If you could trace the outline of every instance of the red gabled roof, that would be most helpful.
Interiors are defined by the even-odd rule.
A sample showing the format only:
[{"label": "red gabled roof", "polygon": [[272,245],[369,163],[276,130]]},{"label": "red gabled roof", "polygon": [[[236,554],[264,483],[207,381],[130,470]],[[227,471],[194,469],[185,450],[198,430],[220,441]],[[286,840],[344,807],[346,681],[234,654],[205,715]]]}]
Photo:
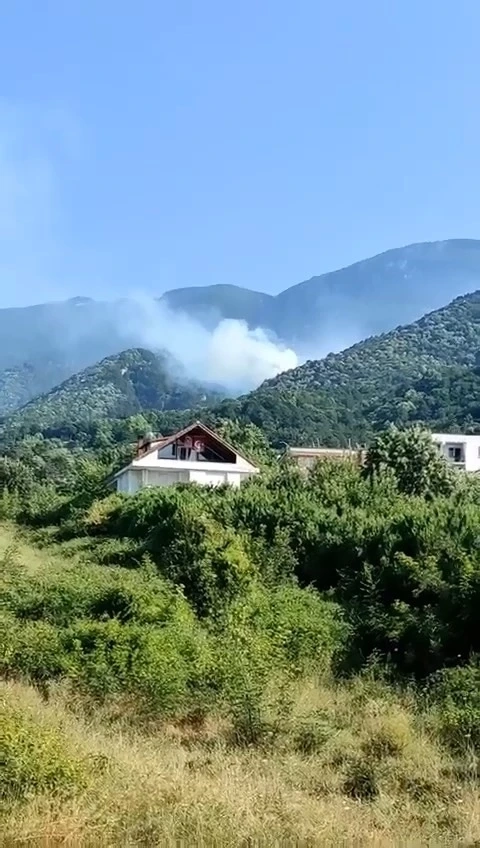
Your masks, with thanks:
[{"label": "red gabled roof", "polygon": [[142,454],[142,458],[156,451],[165,447],[183,437],[195,429],[200,429],[206,434],[230,451],[239,456],[254,467],[256,467],[254,462],[243,454],[237,449],[200,421],[197,421],[174,433],[168,436],[162,436],[157,439],[151,441],[151,447]]}]

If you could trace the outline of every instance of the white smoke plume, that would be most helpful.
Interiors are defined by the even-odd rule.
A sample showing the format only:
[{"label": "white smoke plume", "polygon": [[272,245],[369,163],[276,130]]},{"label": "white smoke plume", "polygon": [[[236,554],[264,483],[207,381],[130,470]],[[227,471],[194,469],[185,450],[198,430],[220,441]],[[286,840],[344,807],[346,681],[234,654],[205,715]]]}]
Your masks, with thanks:
[{"label": "white smoke plume", "polygon": [[233,393],[239,393],[256,387],[263,381],[283,371],[296,367],[298,358],[294,350],[281,344],[278,340],[261,328],[250,329],[246,322],[234,319],[221,319],[214,329],[210,330],[187,315],[173,311],[160,302],[144,295],[134,294],[120,305],[122,323],[129,337],[151,350],[167,350],[184,368],[187,376],[201,381],[219,384]]}]

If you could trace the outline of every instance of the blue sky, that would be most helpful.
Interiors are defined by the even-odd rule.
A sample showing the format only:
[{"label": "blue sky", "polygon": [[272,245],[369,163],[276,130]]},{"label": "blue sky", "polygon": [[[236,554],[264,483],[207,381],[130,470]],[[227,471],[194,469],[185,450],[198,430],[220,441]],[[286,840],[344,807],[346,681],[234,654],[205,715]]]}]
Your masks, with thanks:
[{"label": "blue sky", "polygon": [[456,237],[480,237],[480,154],[478,94],[480,79],[480,2],[461,0],[455,4],[430,0],[340,0],[336,4],[319,0],[246,0],[235,4],[212,0],[178,3],[111,0],[20,0],[2,6],[0,45],[0,305],[20,304],[81,294],[108,298],[140,291],[156,294],[177,286],[230,282],[274,292],[314,275],[408,242]]}]

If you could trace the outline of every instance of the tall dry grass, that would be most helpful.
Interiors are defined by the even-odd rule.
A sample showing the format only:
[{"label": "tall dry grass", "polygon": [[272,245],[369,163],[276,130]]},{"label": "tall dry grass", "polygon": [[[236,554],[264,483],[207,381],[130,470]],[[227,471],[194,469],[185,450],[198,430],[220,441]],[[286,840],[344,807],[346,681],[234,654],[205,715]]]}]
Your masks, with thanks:
[{"label": "tall dry grass", "polygon": [[359,681],[342,685],[306,683],[297,691],[294,711],[279,734],[259,748],[235,746],[228,723],[212,717],[198,726],[168,725],[137,728],[121,720],[121,712],[85,713],[80,702],[67,704],[61,691],[54,693],[47,704],[33,688],[19,683],[1,683],[2,715],[0,737],[7,777],[14,785],[19,761],[26,756],[25,747],[16,751],[16,740],[9,730],[11,715],[20,716],[40,741],[31,756],[40,756],[43,771],[49,756],[67,758],[74,766],[69,783],[46,792],[38,788],[2,801],[1,845],[75,846],[282,845],[318,846],[474,845],[480,838],[480,805],[475,762],[465,757],[456,760],[441,747],[427,721],[382,686]]}]

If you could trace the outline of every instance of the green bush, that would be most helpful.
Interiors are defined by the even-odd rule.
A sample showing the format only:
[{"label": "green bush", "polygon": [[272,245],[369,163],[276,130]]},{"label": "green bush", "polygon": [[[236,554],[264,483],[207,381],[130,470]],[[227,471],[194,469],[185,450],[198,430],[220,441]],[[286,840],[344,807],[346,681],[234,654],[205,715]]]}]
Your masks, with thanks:
[{"label": "green bush", "polygon": [[61,631],[53,625],[43,621],[33,622],[21,622],[7,615],[2,615],[0,619],[0,672],[4,677],[15,676],[23,677],[36,684],[44,684],[63,675],[68,667],[68,658],[63,647]]},{"label": "green bush", "polygon": [[293,733],[293,740],[294,748],[299,752],[306,755],[310,755],[318,753],[335,732],[335,728],[332,725],[330,716],[324,715],[320,710],[318,713],[304,718],[295,726]]},{"label": "green bush", "polygon": [[42,621],[66,628],[77,619],[86,618],[101,620],[115,618],[124,622],[134,619],[140,622],[164,622],[180,610],[187,611],[188,607],[181,593],[145,566],[134,572],[118,568],[105,569],[95,566],[82,565],[74,568],[52,569],[45,575],[18,575],[15,570],[9,569],[10,577],[6,574],[0,584],[0,598],[3,608],[19,619],[27,621]]},{"label": "green bush", "polygon": [[82,516],[81,524],[84,530],[90,535],[100,535],[107,532],[109,526],[117,520],[125,501],[125,496],[115,493],[107,497],[100,500],[96,500],[90,505]]},{"label": "green bush", "polygon": [[473,747],[480,751],[480,666],[475,658],[467,666],[445,669],[437,673],[430,681],[429,694],[434,704],[436,725],[445,741],[455,749],[462,750]]},{"label": "green bush", "polygon": [[297,676],[313,673],[322,674],[330,670],[334,653],[342,651],[348,631],[335,604],[321,599],[316,593],[287,585],[274,590],[257,587],[231,605],[217,622],[213,631],[217,651],[215,662],[216,685],[232,717],[238,738],[252,744],[274,735],[286,722],[291,710],[291,683]]},{"label": "green bush", "polygon": [[8,702],[2,704],[2,719],[0,723],[0,797],[5,803],[22,800],[37,793],[67,794],[84,785],[88,776],[88,770],[85,761],[70,754],[64,734],[56,727],[38,721],[34,714]]},{"label": "green bush", "polygon": [[367,757],[358,757],[349,764],[343,787],[343,792],[353,798],[360,801],[373,801],[379,794],[378,776],[373,762]]}]

